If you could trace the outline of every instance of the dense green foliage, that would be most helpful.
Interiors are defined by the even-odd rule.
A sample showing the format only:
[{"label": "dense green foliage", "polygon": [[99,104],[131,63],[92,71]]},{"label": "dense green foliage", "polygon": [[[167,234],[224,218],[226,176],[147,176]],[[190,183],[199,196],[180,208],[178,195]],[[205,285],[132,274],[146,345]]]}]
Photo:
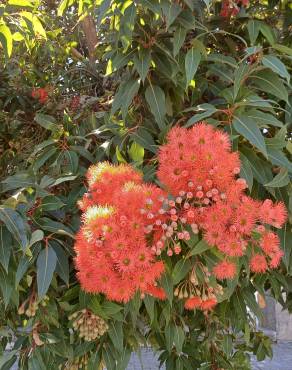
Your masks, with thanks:
[{"label": "dense green foliage", "polygon": [[[0,111],[0,161],[1,177],[0,233],[1,347],[0,369],[9,369],[19,355],[20,369],[70,369],[75,359],[89,358],[87,369],[97,369],[101,362],[110,370],[125,369],[131,353],[144,343],[162,352],[159,360],[166,363],[166,369],[249,369],[248,352],[254,352],[260,360],[271,353],[270,342],[262,333],[256,332],[254,315],[262,315],[253,292],[263,294],[268,288],[282,305],[292,311],[292,287],[291,219],[280,233],[284,255],[281,267],[268,275],[254,277],[244,266],[239,280],[228,282],[228,293],[212,314],[206,317],[200,312],[186,314],[181,303],[173,298],[173,288],[189,270],[183,265],[169,266],[162,283],[168,293],[168,301],[161,303],[148,296],[143,300],[138,297],[124,306],[106,300],[101,296],[90,296],[81,291],[74,272],[73,255],[74,234],[79,228],[79,213],[76,203],[85,191],[84,175],[89,165],[101,160],[131,163],[142,171],[146,181],[155,181],[156,153],[170,127],[177,123],[189,127],[202,119],[227,131],[231,136],[233,149],[241,152],[242,175],[248,182],[250,195],[259,199],[283,200],[291,214],[292,210],[291,162],[292,94],[290,75],[292,64],[292,7],[284,0],[252,1],[247,9],[242,8],[237,16],[230,19],[220,16],[221,1],[195,0],[174,1],[64,0],[57,4],[50,0],[10,0],[0,7]],[[101,339],[85,342],[73,331],[69,315],[86,307],[107,321],[110,329]],[[204,252],[204,245],[192,239],[193,255]],[[6,344],[16,339],[13,350],[4,354]],[[42,102],[35,93],[40,88],[45,90],[45,98]],[[206,254],[210,261],[216,257]]]}]

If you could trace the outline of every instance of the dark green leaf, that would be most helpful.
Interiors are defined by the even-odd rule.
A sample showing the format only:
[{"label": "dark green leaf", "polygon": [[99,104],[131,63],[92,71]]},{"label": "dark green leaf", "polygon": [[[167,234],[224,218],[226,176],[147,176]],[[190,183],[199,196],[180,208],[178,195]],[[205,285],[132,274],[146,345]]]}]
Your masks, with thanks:
[{"label": "dark green leaf", "polygon": [[173,295],[173,283],[172,278],[170,274],[166,272],[162,277],[161,280],[161,285],[165,291],[167,295],[168,299],[170,303],[170,305],[172,305]]},{"label": "dark green leaf", "polygon": [[251,192],[253,185],[253,173],[251,165],[248,159],[241,153],[240,152],[241,167],[240,176],[245,179]]},{"label": "dark green leaf", "polygon": [[267,92],[265,93],[271,94],[287,102],[288,102],[288,92],[280,78],[274,73],[275,72],[264,70],[266,71],[261,71],[256,74],[251,75],[250,78],[255,86],[262,91]]},{"label": "dark green leaf", "polygon": [[173,284],[176,284],[180,282],[186,275],[189,271],[191,267],[191,263],[189,259],[180,259],[176,264],[173,270],[172,275],[173,280]]},{"label": "dark green leaf", "polygon": [[66,284],[69,285],[69,268],[68,257],[65,252],[62,246],[59,244],[51,240],[50,244],[55,252],[57,259],[56,267],[55,271]]},{"label": "dark green leaf", "polygon": [[287,80],[289,84],[290,79],[290,75],[286,67],[282,62],[280,59],[275,56],[271,55],[267,55],[263,57],[262,61],[263,65],[264,65],[272,70],[272,71],[276,73],[282,77],[287,79]]},{"label": "dark green leaf", "polygon": [[0,226],[0,261],[7,274],[8,272],[8,267],[11,253],[12,249],[12,237],[8,230],[7,230],[5,226]]},{"label": "dark green leaf", "polygon": [[166,112],[165,95],[163,90],[158,86],[150,84],[147,88],[145,92],[145,97],[150,109],[150,110],[154,116],[157,123],[161,131],[165,128],[165,118]]},{"label": "dark green leaf", "polygon": [[185,28],[180,26],[178,27],[176,27],[173,38],[173,55],[176,56],[181,48],[185,40],[186,34],[187,32]]},{"label": "dark green leaf", "polygon": [[260,28],[260,22],[252,19],[253,20],[249,20],[247,26],[248,31],[251,44],[252,45],[254,45],[257,38],[259,34]]},{"label": "dark green leaf", "polygon": [[251,120],[244,115],[237,115],[239,116],[234,116],[233,123],[233,125],[237,132],[247,139],[251,144],[255,146],[266,156],[267,156],[267,151],[264,139],[261,132],[256,124]]},{"label": "dark green leaf", "polygon": [[268,126],[282,127],[283,125],[284,124],[280,121],[273,115],[269,113],[263,112],[259,110],[255,109],[251,109],[246,113],[249,118],[255,120],[259,126],[267,127]]},{"label": "dark green leaf", "polygon": [[135,55],[134,60],[134,65],[142,81],[144,82],[149,70],[151,62],[151,53],[150,49],[143,49],[139,50],[138,54]]},{"label": "dark green leaf", "polygon": [[273,178],[273,180],[266,184],[264,185],[267,187],[283,187],[289,184],[290,183],[290,179],[288,174],[288,170],[283,168],[281,168],[279,173]]},{"label": "dark green leaf", "polygon": [[187,53],[185,59],[185,65],[186,83],[186,87],[187,87],[192,79],[193,79],[201,60],[201,53],[198,49],[194,48],[191,48]]},{"label": "dark green leaf", "polygon": [[0,207],[0,220],[4,223],[11,234],[18,243],[23,250],[25,250],[28,244],[28,242],[26,232],[26,227],[24,222],[22,218],[19,214],[19,213],[9,208]]},{"label": "dark green leaf", "polygon": [[53,195],[49,195],[49,196],[43,198],[40,207],[42,211],[50,211],[59,209],[63,207],[64,205],[64,204],[58,197]]},{"label": "dark green leaf", "polygon": [[38,297],[41,299],[45,295],[49,287],[56,267],[57,259],[56,253],[52,247],[49,246],[43,249],[42,249],[38,256],[37,261],[37,275]]},{"label": "dark green leaf", "polygon": [[122,324],[123,323],[115,321],[117,322],[112,322],[109,327],[108,333],[111,340],[116,350],[121,353],[123,350],[123,329]]},{"label": "dark green leaf", "polygon": [[36,113],[34,120],[40,125],[46,129],[49,130],[53,131],[57,129],[56,121],[54,117],[49,115],[40,113]]}]

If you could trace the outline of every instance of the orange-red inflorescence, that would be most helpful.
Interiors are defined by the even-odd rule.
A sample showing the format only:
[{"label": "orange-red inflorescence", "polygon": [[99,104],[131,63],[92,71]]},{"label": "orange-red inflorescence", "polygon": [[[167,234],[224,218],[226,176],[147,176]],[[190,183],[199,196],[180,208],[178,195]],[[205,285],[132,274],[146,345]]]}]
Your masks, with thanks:
[{"label": "orange-red inflorescence", "polygon": [[44,88],[34,88],[31,93],[31,96],[36,99],[38,99],[40,103],[45,104],[48,99],[48,93],[46,89]]},{"label": "orange-red inflorescence", "polygon": [[[244,255],[250,256],[250,267],[252,272],[261,273],[278,266],[282,256],[279,239],[273,228],[280,228],[286,220],[286,209],[282,203],[273,204],[269,199],[263,202],[254,200],[244,193],[247,185],[244,179],[239,178],[240,164],[238,153],[232,152],[228,135],[208,124],[200,123],[189,129],[175,127],[169,132],[166,145],[161,146],[158,157],[159,163],[158,174],[163,190],[157,186],[143,183],[141,175],[128,165],[113,166],[106,162],[93,166],[89,169],[87,177],[89,188],[79,205],[83,212],[83,225],[77,237],[75,248],[77,254],[76,264],[81,285],[87,292],[104,293],[108,299],[126,302],[137,292],[151,294],[160,299],[166,299],[165,291],[157,284],[164,270],[163,257],[180,255],[194,234],[201,234],[210,247],[217,248],[217,254],[222,256],[222,261],[213,267],[212,274],[219,280],[234,278],[237,273],[237,259]],[[192,272],[195,295],[184,295],[186,309],[198,308],[205,311],[213,308],[217,302],[215,294],[221,289],[203,286],[197,280],[194,266]]]}]

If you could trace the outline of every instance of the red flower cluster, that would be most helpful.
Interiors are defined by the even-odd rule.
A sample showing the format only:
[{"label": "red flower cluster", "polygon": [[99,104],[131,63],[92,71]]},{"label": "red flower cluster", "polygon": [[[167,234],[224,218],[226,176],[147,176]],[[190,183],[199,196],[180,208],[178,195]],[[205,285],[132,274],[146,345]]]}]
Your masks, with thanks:
[{"label": "red flower cluster", "polygon": [[239,13],[240,9],[241,6],[246,7],[249,5],[249,0],[223,0],[222,2],[222,6],[220,14],[221,17],[230,18],[231,16],[235,16]]},{"label": "red flower cluster", "polygon": [[34,88],[32,91],[31,96],[36,99],[38,99],[40,103],[45,104],[48,98],[48,93],[45,88]]},{"label": "red flower cluster", "polygon": [[156,281],[165,269],[162,262],[156,261],[147,243],[145,229],[149,222],[146,215],[140,212],[140,208],[146,208],[150,211],[156,208],[158,197],[162,194],[162,190],[151,185],[142,185],[140,175],[129,166],[123,165],[117,167],[105,162],[90,168],[88,172],[89,191],[85,195],[80,203],[81,208],[84,212],[83,217],[83,225],[77,237],[75,248],[77,254],[76,265],[79,271],[78,275],[82,286],[86,291],[94,293],[104,293],[111,300],[127,302],[138,291],[151,294],[161,299],[165,298],[165,292],[158,287]]},{"label": "red flower cluster", "polygon": [[223,259],[210,272],[201,260],[197,260],[187,278],[179,284],[175,290],[174,295],[181,299],[187,299],[184,306],[188,309],[196,308],[206,311],[211,309],[216,305],[218,296],[224,292],[219,282],[210,286],[209,281],[211,274],[219,281],[234,278],[237,273],[237,259],[244,255],[249,256],[251,272],[260,273],[278,266],[282,256],[278,235],[271,228],[280,228],[286,220],[286,209],[282,203],[273,204],[269,199],[263,202],[254,200],[245,194],[246,184],[245,180],[238,177],[240,170],[240,163],[238,153],[232,152],[228,135],[203,122],[190,129],[175,127],[168,134],[168,142],[160,148],[158,157],[159,161],[158,177],[165,191],[153,185],[143,184],[140,174],[127,165],[113,166],[106,162],[89,168],[87,177],[89,189],[80,203],[83,213],[83,225],[77,237],[75,248],[77,254],[76,263],[81,284],[86,291],[105,294],[109,299],[126,302],[137,292],[151,294],[160,299],[165,299],[165,291],[156,284],[164,270],[162,259],[166,256],[179,255],[194,234],[202,233],[204,240],[212,247],[217,248]]},{"label": "red flower cluster", "polygon": [[[204,238],[209,245],[216,247],[228,258],[233,259],[244,255],[249,246],[252,252],[251,268],[252,272],[262,272],[278,266],[282,255],[278,236],[269,227],[281,228],[287,217],[286,209],[283,203],[273,204],[272,200],[258,201],[254,200],[245,194],[246,182],[237,176],[240,171],[240,163],[238,153],[230,151],[230,143],[227,135],[209,125],[203,124],[198,124],[190,129],[177,127],[171,130],[168,136],[168,143],[160,148],[158,175],[159,179],[173,196],[175,200],[168,202],[171,213],[175,213],[177,222],[181,225],[190,224],[193,232],[198,233],[201,229]],[[236,267],[234,263],[226,260],[215,267],[213,272],[218,279],[233,278],[236,273]],[[177,243],[181,239],[186,239],[187,234],[181,227],[179,233],[172,232],[173,243]],[[253,259],[262,261],[258,268]],[[163,237],[167,243],[169,234],[164,233]]]}]

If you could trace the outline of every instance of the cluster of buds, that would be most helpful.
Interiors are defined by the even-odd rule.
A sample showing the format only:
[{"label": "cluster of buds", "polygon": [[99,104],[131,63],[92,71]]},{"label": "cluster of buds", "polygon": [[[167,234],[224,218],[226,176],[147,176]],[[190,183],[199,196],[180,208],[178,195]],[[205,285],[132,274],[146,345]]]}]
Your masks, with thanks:
[{"label": "cluster of buds", "polygon": [[108,330],[108,326],[106,322],[100,317],[94,314],[90,311],[84,308],[83,310],[76,312],[69,316],[69,320],[72,321],[73,330],[78,331],[79,338],[84,338],[85,341],[92,341],[100,337]]},{"label": "cluster of buds", "polygon": [[[206,181],[209,190],[203,192],[203,186],[197,186],[195,190],[192,182],[188,182],[189,191],[180,191],[179,196],[174,199],[168,199],[161,196],[159,200],[163,204],[156,214],[149,212],[146,215],[148,219],[155,219],[154,223],[150,224],[145,227],[145,232],[150,233],[154,231],[162,237],[153,245],[151,249],[153,253],[159,256],[161,253],[162,249],[166,249],[168,257],[174,254],[180,254],[181,250],[180,241],[187,241],[191,239],[190,230],[194,234],[199,234],[199,226],[194,222],[195,216],[195,207],[200,213],[204,213],[204,207],[210,206],[220,200],[224,200],[226,197],[226,193],[220,193],[218,189],[212,186],[213,184],[211,180]],[[247,186],[245,180],[240,178],[236,181],[242,182],[243,186]],[[234,170],[234,174],[238,174],[240,172],[240,168],[236,167]],[[140,213],[145,214],[146,212],[145,208],[141,208]],[[164,223],[161,217],[165,219]]]},{"label": "cluster of buds", "polygon": [[[72,370],[87,369],[88,359],[88,357],[86,353],[84,356],[75,358],[74,360],[69,362],[69,360],[65,365],[64,370]],[[61,364],[59,367],[60,370],[63,368]]]},{"label": "cluster of buds", "polygon": [[77,110],[80,104],[80,96],[76,95],[77,96],[73,96],[70,102],[70,110],[75,111]]},{"label": "cluster of buds", "polygon": [[[189,273],[188,278],[180,283],[175,289],[174,294],[179,299],[186,299],[185,306],[186,309],[199,309],[206,312],[214,307],[217,303],[217,297],[223,294],[223,287],[219,284],[217,282],[212,285],[210,283],[210,278],[211,274],[206,266],[200,264],[200,266],[193,267],[192,271]],[[200,271],[200,277],[196,274]]]}]

